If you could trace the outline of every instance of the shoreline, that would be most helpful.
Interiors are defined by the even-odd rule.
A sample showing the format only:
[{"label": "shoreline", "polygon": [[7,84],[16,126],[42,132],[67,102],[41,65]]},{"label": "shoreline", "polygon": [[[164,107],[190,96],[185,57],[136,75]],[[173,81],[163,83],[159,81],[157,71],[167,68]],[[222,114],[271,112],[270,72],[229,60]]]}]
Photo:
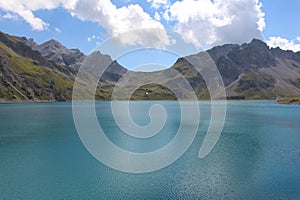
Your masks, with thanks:
[{"label": "shoreline", "polygon": [[49,101],[51,100],[47,101],[48,100],[44,101],[18,101],[20,100],[16,101],[2,101],[1,99],[0,104],[5,104],[20,103],[48,103],[63,102],[68,102],[66,101]]},{"label": "shoreline", "polygon": [[[72,100],[62,101],[58,101],[48,100],[50,101],[44,100],[46,101],[0,101],[0,104],[10,104],[27,103],[65,103],[72,103]],[[234,100],[230,99],[232,100],[226,100],[226,103],[227,102],[239,102],[256,101],[275,101],[276,104],[286,104],[284,103],[278,103],[278,100],[274,99],[260,99],[242,100]],[[132,101],[179,101],[177,100],[168,100],[160,99],[162,100],[157,99],[159,100],[129,100]],[[118,101],[128,101],[126,100],[95,100],[95,102],[101,102]],[[196,101],[203,102],[212,101],[210,100],[198,100]],[[92,100],[84,100],[81,102],[85,102],[90,101]],[[219,100],[212,100],[215,101],[225,101],[221,99]],[[195,101],[193,100],[181,100],[184,101]]]},{"label": "shoreline", "polygon": [[287,97],[276,100],[277,105],[278,104],[287,105],[300,105],[300,96],[297,97],[297,96],[293,97]]}]

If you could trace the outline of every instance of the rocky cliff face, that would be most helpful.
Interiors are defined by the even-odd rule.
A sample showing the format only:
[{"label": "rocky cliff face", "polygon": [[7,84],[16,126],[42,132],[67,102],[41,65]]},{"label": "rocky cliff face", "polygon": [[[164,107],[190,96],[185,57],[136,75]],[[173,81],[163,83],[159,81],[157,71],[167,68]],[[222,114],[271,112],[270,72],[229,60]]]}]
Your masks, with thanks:
[{"label": "rocky cliff face", "polygon": [[[87,56],[83,54],[80,50],[76,49],[69,49],[64,46],[59,42],[53,39],[46,42],[40,45],[35,44],[30,39],[25,41],[25,43],[30,46],[33,50],[40,52],[42,56],[43,56],[49,60],[52,61],[58,65],[61,65],[73,70],[77,71],[80,67],[84,60]],[[115,83],[127,70],[116,62],[111,60],[112,64],[107,69],[101,78],[101,82],[104,82]],[[107,55],[104,55],[99,52],[98,56],[100,57],[104,57]],[[99,66],[97,67],[101,67],[103,66]]]},{"label": "rocky cliff face", "polygon": [[[271,49],[262,41],[255,39],[248,44],[238,45],[226,45],[215,47],[207,51],[207,52],[214,61],[222,76],[225,87],[226,85],[227,96],[231,98],[254,99],[274,99],[286,96],[291,96],[300,94],[299,79],[300,81],[300,52],[295,53],[291,51],[284,51],[278,48]],[[178,60],[174,67],[181,65],[182,60]],[[196,58],[200,56],[201,53],[191,56]],[[200,83],[198,87],[202,88],[201,81],[197,81]],[[196,75],[195,78],[200,76]]]},{"label": "rocky cliff face", "polygon": [[[41,53],[41,55],[54,62],[57,64],[66,66],[70,68],[77,69],[79,68],[81,63],[82,63],[86,56],[79,50],[77,49],[68,49],[60,43],[57,41],[52,39],[40,45],[36,44],[32,46],[32,49]],[[26,43],[30,45],[30,42],[27,41]]]}]

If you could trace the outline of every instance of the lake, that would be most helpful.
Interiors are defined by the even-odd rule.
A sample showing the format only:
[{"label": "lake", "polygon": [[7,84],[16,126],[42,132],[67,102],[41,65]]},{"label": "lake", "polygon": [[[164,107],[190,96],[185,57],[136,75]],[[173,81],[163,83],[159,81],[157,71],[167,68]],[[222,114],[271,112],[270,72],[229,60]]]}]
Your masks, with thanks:
[{"label": "lake", "polygon": [[[278,105],[273,101],[228,101],[226,122],[221,137],[211,152],[203,159],[197,158],[210,118],[210,107],[209,102],[202,101],[200,105],[201,115],[197,136],[189,149],[175,162],[169,166],[158,171],[142,174],[133,174],[121,172],[110,168],[98,161],[85,149],[76,131],[72,115],[72,103],[22,103],[0,104],[0,199],[300,199],[300,106],[294,105]],[[110,107],[110,102],[96,102],[96,109],[100,123],[108,138],[117,145],[130,151],[143,152],[153,151],[162,147],[172,140],[179,125],[180,111],[177,102],[169,101],[152,102],[148,101],[132,102],[133,110],[133,118],[139,125],[146,125],[149,121],[147,110],[154,103],[161,103],[166,109],[168,116],[165,126],[160,133],[149,141],[141,139],[133,139],[123,133],[116,125],[113,119]]]}]

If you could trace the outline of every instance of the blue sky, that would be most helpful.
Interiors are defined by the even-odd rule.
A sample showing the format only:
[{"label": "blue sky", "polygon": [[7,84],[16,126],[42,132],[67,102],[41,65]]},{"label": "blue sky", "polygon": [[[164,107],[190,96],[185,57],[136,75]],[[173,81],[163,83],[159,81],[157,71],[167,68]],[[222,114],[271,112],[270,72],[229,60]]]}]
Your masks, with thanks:
[{"label": "blue sky", "polygon": [[[198,0],[183,0],[179,1],[169,0],[147,0],[143,1],[131,0],[56,0],[45,1],[41,0],[11,0],[0,2],[0,30],[9,34],[33,38],[38,44],[54,38],[69,48],[77,48],[87,54],[94,50],[96,46],[109,38],[135,29],[148,28],[176,31],[189,36],[189,39],[183,39],[186,43],[194,45],[198,50],[211,48],[213,46],[228,43],[238,43],[249,42],[253,38],[258,38],[264,40],[272,47],[279,46],[283,49],[289,49],[295,51],[300,51],[300,28],[297,24],[300,17],[300,0],[294,0],[285,1],[279,0]],[[178,56],[162,51],[150,51],[137,51],[122,56],[118,61],[130,68],[143,64],[136,61],[137,57],[149,63],[153,62],[164,65],[171,65]],[[127,45],[133,45],[148,42],[159,48],[169,49],[173,42],[168,33],[163,31],[153,33],[146,31],[137,35],[129,41],[120,41]]]},{"label": "blue sky", "polygon": [[300,18],[300,11],[299,13],[300,5],[300,0],[290,0],[286,1],[278,0],[261,0],[263,5],[262,9],[265,13],[266,27],[264,31],[264,34],[266,38],[273,36],[279,36],[286,39],[291,40],[295,39],[296,37],[300,36],[300,26],[297,24]]}]

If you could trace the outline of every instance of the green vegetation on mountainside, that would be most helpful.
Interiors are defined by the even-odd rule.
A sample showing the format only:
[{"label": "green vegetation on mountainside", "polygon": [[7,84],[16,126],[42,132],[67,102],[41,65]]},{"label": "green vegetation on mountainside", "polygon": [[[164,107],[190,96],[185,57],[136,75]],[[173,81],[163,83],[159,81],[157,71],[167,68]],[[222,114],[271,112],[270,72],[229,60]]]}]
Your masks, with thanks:
[{"label": "green vegetation on mountainside", "polygon": [[[37,61],[30,58],[21,56],[8,47],[2,42],[0,42],[0,89],[0,99],[9,100],[13,101],[14,100],[38,100],[36,101],[45,100],[49,101],[62,100],[66,100],[71,99],[71,94],[73,83],[73,79],[71,75],[67,75],[57,69],[53,68],[46,67],[42,65]],[[12,37],[6,35],[10,42],[16,42]]]},{"label": "green vegetation on mountainside", "polygon": [[277,100],[277,103],[280,104],[299,104],[300,106],[300,96],[296,97],[288,97]]}]

